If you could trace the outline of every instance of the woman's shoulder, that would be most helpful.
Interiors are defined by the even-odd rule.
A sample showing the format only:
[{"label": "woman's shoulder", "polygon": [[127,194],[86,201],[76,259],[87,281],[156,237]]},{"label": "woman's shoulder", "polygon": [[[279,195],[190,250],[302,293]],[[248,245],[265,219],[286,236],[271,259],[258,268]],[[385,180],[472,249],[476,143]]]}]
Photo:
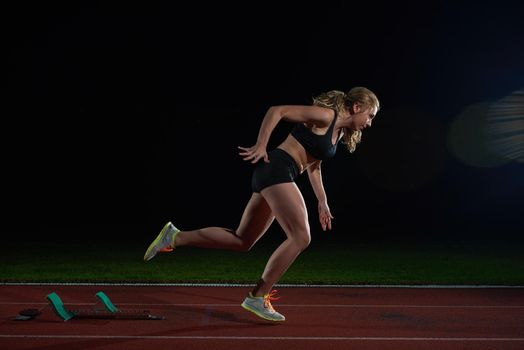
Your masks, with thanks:
[{"label": "woman's shoulder", "polygon": [[282,106],[276,106],[283,119],[292,122],[300,123],[304,123],[307,125],[313,125],[320,128],[327,126],[332,122],[335,115],[335,111],[333,109],[314,105],[310,106],[302,105],[284,105]]}]

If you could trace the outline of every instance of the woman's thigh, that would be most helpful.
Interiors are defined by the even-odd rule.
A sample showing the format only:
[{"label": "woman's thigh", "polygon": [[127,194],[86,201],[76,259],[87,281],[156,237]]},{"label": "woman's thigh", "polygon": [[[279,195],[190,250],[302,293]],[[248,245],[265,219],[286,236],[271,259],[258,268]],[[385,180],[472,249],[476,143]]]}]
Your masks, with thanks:
[{"label": "woman's thigh", "polygon": [[295,182],[283,183],[270,186],[260,192],[267,202],[273,214],[289,238],[302,240],[309,243],[310,239],[310,233],[307,209],[302,195]]},{"label": "woman's thigh", "polygon": [[267,230],[275,218],[270,207],[267,202],[260,193],[253,193],[244,211],[239,225],[236,231],[236,235],[242,239],[248,247],[252,246]]}]

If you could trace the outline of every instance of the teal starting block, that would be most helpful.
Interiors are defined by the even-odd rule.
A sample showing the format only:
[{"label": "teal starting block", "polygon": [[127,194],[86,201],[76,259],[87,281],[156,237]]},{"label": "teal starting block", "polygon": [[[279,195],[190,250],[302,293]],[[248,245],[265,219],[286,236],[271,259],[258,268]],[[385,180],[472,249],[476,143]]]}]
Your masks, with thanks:
[{"label": "teal starting block", "polygon": [[113,304],[109,298],[104,292],[100,291],[101,292],[96,293],[96,297],[100,300],[108,312],[115,313],[119,311],[117,307]]},{"label": "teal starting block", "polygon": [[104,292],[101,291],[95,294],[99,301],[103,304],[105,311],[96,309],[78,310],[68,310],[65,306],[60,297],[54,292],[47,295],[47,299],[56,315],[65,321],[67,321],[73,318],[120,319],[154,320],[161,320],[166,319],[162,316],[151,315],[148,310],[120,310],[114,305],[110,299]]},{"label": "teal starting block", "polygon": [[66,309],[60,297],[54,292],[53,292],[47,295],[48,302],[49,301],[51,306],[56,314],[65,321],[67,321],[75,316],[72,312]]}]

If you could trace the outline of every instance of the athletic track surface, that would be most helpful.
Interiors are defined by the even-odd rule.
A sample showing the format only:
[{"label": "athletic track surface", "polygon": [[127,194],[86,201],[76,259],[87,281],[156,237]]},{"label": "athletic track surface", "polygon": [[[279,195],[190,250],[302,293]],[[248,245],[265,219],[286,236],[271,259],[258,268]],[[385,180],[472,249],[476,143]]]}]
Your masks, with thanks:
[{"label": "athletic track surface", "polygon": [[[328,288],[284,287],[278,288],[281,299],[273,303],[276,309],[287,317],[286,322],[277,324],[263,320],[239,307],[250,287],[117,286],[17,285],[0,285],[0,349],[38,349],[42,350],[83,349],[140,349],[238,350],[271,349],[301,350],[306,349],[431,349],[524,349],[524,288]],[[74,319],[64,322],[47,305],[46,294],[57,292],[68,309],[89,309],[97,306],[95,294],[103,290],[120,310],[150,310],[151,314],[164,316],[166,320],[134,320]],[[15,321],[11,318],[27,307],[43,309],[41,315],[31,321]]]}]

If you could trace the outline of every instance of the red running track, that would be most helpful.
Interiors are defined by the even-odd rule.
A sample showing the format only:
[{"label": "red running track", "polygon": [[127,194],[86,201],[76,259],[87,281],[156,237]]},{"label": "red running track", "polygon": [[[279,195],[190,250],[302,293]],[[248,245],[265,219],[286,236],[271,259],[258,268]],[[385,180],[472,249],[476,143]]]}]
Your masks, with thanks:
[{"label": "red running track", "polygon": [[[230,350],[279,349],[299,350],[306,349],[457,349],[524,349],[524,289],[516,288],[479,289],[459,288],[280,288],[281,299],[273,304],[288,319],[280,325],[262,320],[239,307],[249,288],[126,286],[0,286],[0,349],[77,349],[186,349],[193,350],[226,349]],[[150,310],[152,314],[166,316],[163,321],[129,320],[74,319],[64,323],[46,305],[45,296],[53,291],[58,293],[69,309],[83,309],[95,307],[95,292],[104,291],[119,309]],[[22,322],[11,320],[19,311],[28,308],[44,308],[42,314],[34,320]]]}]

